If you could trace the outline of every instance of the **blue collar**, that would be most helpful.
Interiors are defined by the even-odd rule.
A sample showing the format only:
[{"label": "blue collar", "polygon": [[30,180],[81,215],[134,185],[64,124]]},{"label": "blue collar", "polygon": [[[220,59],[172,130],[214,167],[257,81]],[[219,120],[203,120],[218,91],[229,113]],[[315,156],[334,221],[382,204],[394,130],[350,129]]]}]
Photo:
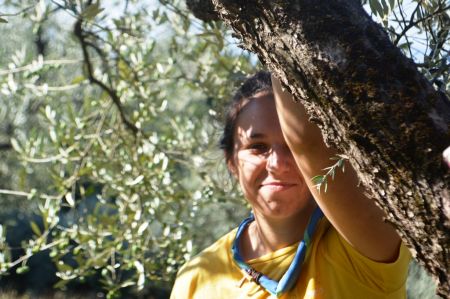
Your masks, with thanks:
[{"label": "blue collar", "polygon": [[299,245],[295,256],[289,267],[279,282],[273,280],[249,266],[243,259],[240,252],[239,246],[242,235],[247,225],[255,219],[253,214],[250,214],[250,216],[242,221],[238,228],[235,239],[232,246],[232,253],[234,260],[240,269],[244,270],[252,279],[254,281],[273,295],[277,296],[277,297],[289,291],[295,284],[301,271],[301,267],[305,258],[306,252],[311,240],[317,225],[323,214],[318,206],[313,213],[305,230],[303,239]]}]

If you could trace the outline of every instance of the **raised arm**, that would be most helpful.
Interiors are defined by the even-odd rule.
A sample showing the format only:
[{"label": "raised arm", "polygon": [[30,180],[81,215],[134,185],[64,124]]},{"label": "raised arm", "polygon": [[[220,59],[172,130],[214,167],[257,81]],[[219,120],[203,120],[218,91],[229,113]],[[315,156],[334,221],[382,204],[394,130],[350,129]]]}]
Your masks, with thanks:
[{"label": "raised arm", "polygon": [[372,260],[380,262],[390,262],[396,259],[399,251],[400,239],[393,226],[383,221],[383,212],[372,199],[364,195],[364,188],[358,184],[356,173],[350,165],[346,165],[344,173],[338,171],[333,181],[329,181],[327,191],[318,192],[311,178],[317,175],[324,174],[324,168],[331,166],[334,162],[330,159],[338,153],[325,145],[322,135],[318,127],[309,121],[303,105],[294,102],[291,94],[282,90],[279,80],[272,76],[272,81],[276,103],[276,107],[284,137],[293,154],[297,164],[301,171],[316,201],[328,219],[345,240],[359,252]]}]

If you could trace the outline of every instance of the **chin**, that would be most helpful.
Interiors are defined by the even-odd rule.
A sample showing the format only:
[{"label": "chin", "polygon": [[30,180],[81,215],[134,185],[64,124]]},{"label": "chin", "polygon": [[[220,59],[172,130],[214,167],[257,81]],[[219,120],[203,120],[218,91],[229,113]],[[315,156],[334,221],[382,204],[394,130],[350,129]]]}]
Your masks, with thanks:
[{"label": "chin", "polygon": [[266,217],[282,219],[285,218],[289,218],[293,216],[297,216],[300,215],[307,210],[306,207],[300,206],[293,207],[291,206],[276,206],[270,207],[270,206],[263,212]]},{"label": "chin", "polygon": [[274,197],[266,199],[264,202],[265,204],[264,215],[275,218],[287,218],[296,215],[300,215],[303,213],[310,213],[310,204],[313,200],[311,196],[307,197],[300,198],[300,196],[294,196],[296,197],[280,198]]}]

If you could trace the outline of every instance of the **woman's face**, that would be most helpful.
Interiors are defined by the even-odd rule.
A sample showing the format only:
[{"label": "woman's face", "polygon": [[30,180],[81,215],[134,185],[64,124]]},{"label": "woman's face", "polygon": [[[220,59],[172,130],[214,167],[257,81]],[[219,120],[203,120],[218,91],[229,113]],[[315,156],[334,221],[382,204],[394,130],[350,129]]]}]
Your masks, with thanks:
[{"label": "woman's face", "polygon": [[295,215],[305,209],[312,200],[309,190],[283,137],[272,94],[257,94],[254,98],[244,105],[237,119],[234,134],[234,149],[232,159],[229,163],[229,168],[238,180],[245,196],[252,206],[254,212],[270,218],[283,218]]}]

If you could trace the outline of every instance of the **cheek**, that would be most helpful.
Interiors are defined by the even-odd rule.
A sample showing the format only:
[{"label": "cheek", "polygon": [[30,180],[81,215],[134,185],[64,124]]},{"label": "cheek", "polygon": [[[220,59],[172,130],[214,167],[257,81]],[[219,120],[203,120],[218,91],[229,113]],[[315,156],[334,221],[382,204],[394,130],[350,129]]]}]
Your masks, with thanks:
[{"label": "cheek", "polygon": [[294,164],[295,170],[295,174],[302,180],[304,180],[304,178],[301,172],[296,165],[297,164]]},{"label": "cheek", "polygon": [[238,176],[241,186],[247,185],[249,180],[251,179],[252,173],[253,172],[251,168],[245,161],[239,161],[238,170]]},{"label": "cheek", "polygon": [[247,180],[254,178],[256,176],[258,176],[261,171],[264,167],[264,160],[259,157],[250,156],[242,154],[238,156],[237,163],[238,167],[239,177],[243,176],[242,177]]}]

